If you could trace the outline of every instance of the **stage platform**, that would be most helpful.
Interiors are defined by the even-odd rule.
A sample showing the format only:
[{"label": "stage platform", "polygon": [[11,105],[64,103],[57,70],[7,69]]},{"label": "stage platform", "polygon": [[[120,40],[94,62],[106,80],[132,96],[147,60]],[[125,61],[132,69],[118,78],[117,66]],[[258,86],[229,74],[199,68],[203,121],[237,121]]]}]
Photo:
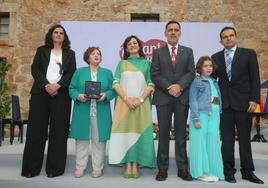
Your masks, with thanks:
[{"label": "stage platform", "polygon": [[[241,179],[241,175],[239,169],[239,159],[237,143],[236,144],[236,167],[238,171],[235,176],[237,180],[237,184],[231,184],[224,181],[220,181],[215,183],[206,183],[196,180],[189,182],[184,181],[177,177],[176,174],[177,169],[175,164],[174,155],[174,142],[171,140],[170,149],[170,161],[169,176],[167,180],[163,182],[156,182],[155,177],[157,170],[155,169],[141,169],[141,177],[138,179],[124,179],[122,176],[123,168],[105,165],[104,174],[101,178],[92,178],[90,175],[91,167],[90,162],[85,174],[82,178],[73,178],[73,172],[75,168],[75,142],[71,139],[68,140],[68,156],[65,174],[62,176],[54,178],[47,178],[43,169],[40,176],[32,178],[25,178],[20,176],[21,168],[22,156],[24,145],[16,141],[15,140],[14,145],[10,145],[7,139],[0,148],[0,188],[48,188],[117,188],[161,188],[165,187],[170,188],[194,188],[211,187],[230,188],[241,187],[245,188],[262,187],[268,187],[268,143],[263,143],[253,142],[252,145],[253,154],[256,171],[254,173],[266,183],[262,185],[258,185]],[[268,139],[268,127],[264,128],[261,133]],[[155,146],[157,146],[157,141],[155,141]],[[253,130],[252,134],[255,134]]]}]

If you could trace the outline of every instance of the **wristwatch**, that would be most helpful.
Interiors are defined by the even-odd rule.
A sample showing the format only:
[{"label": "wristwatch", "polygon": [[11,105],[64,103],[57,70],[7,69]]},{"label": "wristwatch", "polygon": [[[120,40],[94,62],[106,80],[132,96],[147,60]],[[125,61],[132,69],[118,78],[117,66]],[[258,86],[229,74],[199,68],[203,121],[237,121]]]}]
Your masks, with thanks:
[{"label": "wristwatch", "polygon": [[144,99],[142,98],[140,98],[140,103],[143,103],[144,101]]}]

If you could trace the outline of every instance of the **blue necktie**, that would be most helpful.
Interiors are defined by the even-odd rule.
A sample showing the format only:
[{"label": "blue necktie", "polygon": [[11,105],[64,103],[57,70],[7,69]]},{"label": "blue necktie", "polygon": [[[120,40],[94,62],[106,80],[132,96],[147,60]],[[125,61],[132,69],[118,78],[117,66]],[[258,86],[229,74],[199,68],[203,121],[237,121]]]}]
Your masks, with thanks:
[{"label": "blue necktie", "polygon": [[231,80],[231,67],[233,58],[232,57],[232,50],[226,50],[225,53],[226,53],[225,60],[226,67],[226,71],[229,81]]}]

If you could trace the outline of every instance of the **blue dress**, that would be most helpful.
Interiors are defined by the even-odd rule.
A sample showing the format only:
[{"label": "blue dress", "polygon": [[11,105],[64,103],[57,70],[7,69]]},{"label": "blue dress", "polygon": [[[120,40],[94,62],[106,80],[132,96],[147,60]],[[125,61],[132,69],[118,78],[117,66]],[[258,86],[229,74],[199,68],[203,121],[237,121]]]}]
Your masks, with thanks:
[{"label": "blue dress", "polygon": [[[189,140],[190,160],[190,172],[193,177],[196,178],[205,174],[211,176],[217,176],[220,180],[224,180],[223,167],[223,163],[220,146],[220,135],[219,131],[220,117],[220,106],[212,103],[212,112],[200,112],[200,118],[201,128],[198,129],[194,127],[194,122],[190,118],[190,133],[189,137],[190,141]],[[211,90],[211,96],[216,97],[220,97],[213,83],[212,79],[208,78]]]}]

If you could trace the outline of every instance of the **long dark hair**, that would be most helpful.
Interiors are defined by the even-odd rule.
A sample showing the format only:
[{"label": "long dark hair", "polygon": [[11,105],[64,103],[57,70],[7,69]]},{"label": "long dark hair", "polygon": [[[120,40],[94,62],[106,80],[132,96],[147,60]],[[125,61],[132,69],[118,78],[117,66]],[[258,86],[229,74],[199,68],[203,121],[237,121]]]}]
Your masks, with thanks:
[{"label": "long dark hair", "polygon": [[65,38],[62,45],[62,49],[70,49],[70,41],[65,29],[62,25],[58,24],[54,25],[48,30],[48,31],[45,38],[45,46],[46,46],[52,49],[53,47],[54,49],[54,46],[52,38],[52,34],[56,28],[60,28],[63,29],[64,34],[64,38]]},{"label": "long dark hair", "polygon": [[129,56],[129,54],[126,49],[127,49],[127,45],[129,41],[133,38],[137,40],[140,50],[139,48],[139,56],[141,57],[145,57],[144,53],[143,52],[143,47],[141,41],[137,36],[131,35],[129,36],[125,39],[125,40],[123,44],[124,52],[123,58],[124,60],[128,58]]}]

